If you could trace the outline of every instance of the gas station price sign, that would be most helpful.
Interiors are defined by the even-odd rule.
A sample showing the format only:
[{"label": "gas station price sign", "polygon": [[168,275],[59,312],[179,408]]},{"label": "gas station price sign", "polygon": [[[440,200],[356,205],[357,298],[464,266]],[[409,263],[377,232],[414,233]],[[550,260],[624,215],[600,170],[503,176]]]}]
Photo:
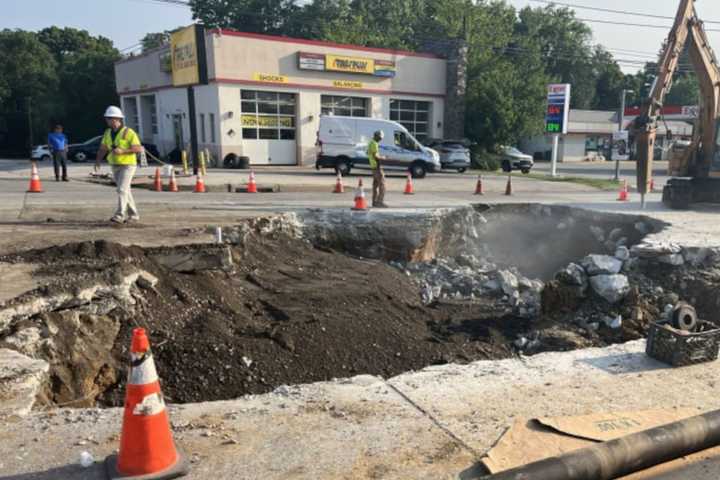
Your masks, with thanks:
[{"label": "gas station price sign", "polygon": [[568,121],[570,101],[570,84],[552,84],[548,86],[547,105],[545,124],[546,133],[557,134],[567,134]]}]

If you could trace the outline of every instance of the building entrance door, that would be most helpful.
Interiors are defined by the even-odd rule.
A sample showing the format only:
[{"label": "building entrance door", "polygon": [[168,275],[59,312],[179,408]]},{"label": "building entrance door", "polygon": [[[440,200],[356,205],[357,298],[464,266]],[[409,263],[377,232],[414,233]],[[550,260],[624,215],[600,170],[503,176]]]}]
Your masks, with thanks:
[{"label": "building entrance door", "polygon": [[176,150],[182,151],[185,147],[183,132],[182,114],[173,114],[172,118],[173,120],[173,133]]}]

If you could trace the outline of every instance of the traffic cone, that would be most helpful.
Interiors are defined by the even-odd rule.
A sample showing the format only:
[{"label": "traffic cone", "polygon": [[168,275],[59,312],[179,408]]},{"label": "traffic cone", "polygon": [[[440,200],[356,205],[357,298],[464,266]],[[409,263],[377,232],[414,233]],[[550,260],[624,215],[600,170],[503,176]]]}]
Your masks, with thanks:
[{"label": "traffic cone", "polygon": [[367,211],[368,207],[364,192],[362,179],[360,179],[358,185],[355,196],[354,202],[354,206],[351,210],[360,211]]},{"label": "traffic cone", "polygon": [[131,360],[125,399],[119,454],[106,457],[106,469],[110,479],[168,479],[180,477],[188,473],[187,463],[176,447],[171,433],[169,419],[151,352],[148,338],[144,329],[134,328],[131,346]]},{"label": "traffic cone", "polygon": [[405,188],[404,193],[406,195],[414,195],[414,191],[411,174],[408,174]]},{"label": "traffic cone", "polygon": [[197,175],[196,186],[195,184],[194,192],[197,193],[204,193],[207,191],[206,190],[204,182],[202,175]]},{"label": "traffic cone", "polygon": [[628,188],[627,180],[623,180],[623,184],[620,190],[619,194],[618,201],[629,201]]},{"label": "traffic cone", "polygon": [[31,176],[29,188],[26,193],[41,193],[43,192],[41,183],[36,163],[32,161],[32,167]]},{"label": "traffic cone", "polygon": [[508,196],[512,196],[513,194],[512,179],[512,175],[508,175],[508,179],[506,187],[505,195]]},{"label": "traffic cone", "polygon": [[477,184],[476,186],[475,195],[484,195],[484,188],[482,179],[482,175],[479,175],[478,178]]},{"label": "traffic cone", "polygon": [[174,169],[172,169],[170,178],[168,186],[168,191],[173,192],[177,192],[179,191],[178,186],[176,181]]},{"label": "traffic cone", "polygon": [[649,192],[654,192],[655,188],[655,184],[654,179],[651,179],[650,182],[649,188]]},{"label": "traffic cone", "polygon": [[250,172],[249,180],[247,188],[247,193],[256,193],[258,192],[256,183],[255,179],[255,175],[253,171]]},{"label": "traffic cone", "polygon": [[161,177],[160,168],[156,168],[156,170],[154,180],[154,190],[157,192],[162,192],[162,184]]},{"label": "traffic cone", "polygon": [[338,194],[344,193],[344,187],[342,179],[342,176],[340,172],[338,172],[335,187],[333,191],[333,193]]}]

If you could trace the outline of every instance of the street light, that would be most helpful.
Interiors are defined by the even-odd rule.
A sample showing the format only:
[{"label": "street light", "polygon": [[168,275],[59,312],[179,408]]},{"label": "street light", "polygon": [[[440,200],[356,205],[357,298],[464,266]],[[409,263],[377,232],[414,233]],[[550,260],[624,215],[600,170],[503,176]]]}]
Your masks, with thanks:
[{"label": "street light", "polygon": [[[629,90],[623,89],[621,93],[621,104],[619,116],[619,130],[620,132],[624,131],[624,114],[626,102],[626,94],[635,92],[633,90]],[[616,160],[614,177],[614,181],[619,181],[620,161],[618,152],[615,160]]]}]

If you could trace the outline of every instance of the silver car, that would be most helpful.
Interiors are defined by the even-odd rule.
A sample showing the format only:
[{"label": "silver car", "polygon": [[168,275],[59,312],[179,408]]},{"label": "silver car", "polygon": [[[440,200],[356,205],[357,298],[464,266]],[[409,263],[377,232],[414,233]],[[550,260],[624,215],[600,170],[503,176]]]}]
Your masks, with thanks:
[{"label": "silver car", "polygon": [[524,174],[528,174],[534,165],[533,157],[520,151],[517,148],[509,146],[501,146],[502,158],[501,166],[503,171],[510,172],[513,170],[520,170]]},{"label": "silver car", "polygon": [[440,153],[440,161],[442,169],[451,170],[456,170],[460,173],[464,173],[470,166],[471,162],[471,157],[470,150],[461,141],[443,140],[432,141],[428,146]]}]

